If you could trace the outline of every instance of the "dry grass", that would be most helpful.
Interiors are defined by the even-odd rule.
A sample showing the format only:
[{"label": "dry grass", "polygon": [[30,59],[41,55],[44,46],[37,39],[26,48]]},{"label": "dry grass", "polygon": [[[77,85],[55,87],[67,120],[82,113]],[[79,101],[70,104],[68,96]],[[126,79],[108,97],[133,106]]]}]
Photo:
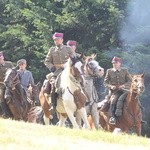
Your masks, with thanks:
[{"label": "dry grass", "polygon": [[116,150],[127,150],[125,149],[132,150],[149,150],[150,148],[150,143],[149,139],[141,137],[138,137],[134,135],[125,135],[127,134],[121,135],[123,134],[113,135],[113,134],[101,131],[96,131],[78,130],[66,128],[62,128],[51,126],[46,126],[35,124],[20,122],[9,120],[0,119],[0,149],[6,149],[4,150],[10,149],[21,150],[23,149],[28,150],[32,149],[39,150],[76,150],[80,149],[85,150],[91,150],[110,149],[114,148]]}]

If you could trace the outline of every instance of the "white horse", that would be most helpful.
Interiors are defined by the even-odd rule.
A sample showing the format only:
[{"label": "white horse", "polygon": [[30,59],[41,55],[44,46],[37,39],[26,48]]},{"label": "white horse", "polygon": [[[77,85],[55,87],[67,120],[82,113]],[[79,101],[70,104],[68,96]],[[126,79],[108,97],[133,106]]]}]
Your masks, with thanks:
[{"label": "white horse", "polygon": [[[57,101],[57,105],[56,109],[59,113],[60,114],[59,119],[58,126],[64,126],[67,116],[68,116],[74,128],[79,128],[79,126],[76,121],[75,114],[78,114],[82,118],[85,125],[85,128],[90,128],[87,118],[87,115],[85,107],[86,100],[87,98],[81,86],[82,85],[84,84],[83,69],[83,64],[81,60],[79,58],[75,57],[76,58],[69,58],[66,64],[65,63],[65,68],[62,72],[60,76],[58,76],[59,88],[63,89],[62,90],[62,94]],[[64,114],[66,113],[67,115]],[[57,88],[57,85],[56,86]]]}]

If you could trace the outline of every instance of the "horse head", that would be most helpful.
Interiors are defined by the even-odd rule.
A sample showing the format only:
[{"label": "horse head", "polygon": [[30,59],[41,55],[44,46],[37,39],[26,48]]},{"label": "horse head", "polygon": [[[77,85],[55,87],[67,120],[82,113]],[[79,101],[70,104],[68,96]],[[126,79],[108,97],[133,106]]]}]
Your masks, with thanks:
[{"label": "horse head", "polygon": [[145,74],[143,73],[144,74],[137,75],[133,75],[131,76],[132,78],[131,88],[133,92],[139,95],[141,95],[144,91],[145,90],[144,81]]},{"label": "horse head", "polygon": [[96,54],[92,54],[91,56],[85,56],[84,59],[85,60],[84,71],[86,75],[94,76],[101,77],[104,75],[104,67],[103,69],[100,65],[99,67],[99,63],[95,60],[96,56]]},{"label": "horse head", "polygon": [[34,105],[39,105],[39,100],[40,86],[40,82],[39,82],[36,84],[31,86],[31,84],[28,89],[30,96],[31,100],[32,100]]},{"label": "horse head", "polygon": [[5,85],[10,88],[14,88],[19,82],[20,84],[20,79],[19,75],[17,71],[17,67],[11,69],[8,69],[6,72],[6,73],[4,81]]},{"label": "horse head", "polygon": [[82,86],[84,81],[83,70],[83,63],[82,59],[83,55],[80,56],[70,57],[70,72],[78,82],[79,82]]}]

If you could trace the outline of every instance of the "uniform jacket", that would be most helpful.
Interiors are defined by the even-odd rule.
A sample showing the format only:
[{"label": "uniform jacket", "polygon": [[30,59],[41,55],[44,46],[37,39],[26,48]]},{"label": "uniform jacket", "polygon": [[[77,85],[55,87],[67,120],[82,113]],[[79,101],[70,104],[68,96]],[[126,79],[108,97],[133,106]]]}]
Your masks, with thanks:
[{"label": "uniform jacket", "polygon": [[4,61],[4,63],[2,64],[0,64],[0,82],[3,82],[4,80],[7,69],[14,67],[13,66],[12,62],[8,61]]},{"label": "uniform jacket", "polygon": [[131,81],[131,77],[127,69],[126,68],[122,68],[118,71],[113,68],[109,69],[108,69],[106,73],[106,75],[104,79],[104,83],[105,87],[109,88],[109,90],[111,86],[114,85],[114,86],[125,85],[125,89],[127,89],[127,91],[130,87]]},{"label": "uniform jacket", "polygon": [[72,51],[70,47],[65,45],[61,45],[60,48],[56,46],[54,47],[52,47],[50,48],[48,53],[45,59],[44,63],[46,66],[46,67],[50,69],[51,67],[55,66],[56,69],[58,69],[64,66],[62,65],[67,62],[67,59],[70,58],[68,57],[72,55]]},{"label": "uniform jacket", "polygon": [[35,85],[34,82],[34,80],[31,72],[30,71],[25,69],[24,71],[20,70],[18,70],[19,75],[21,80],[21,84],[27,91],[27,89],[29,86],[30,83],[32,86]]}]

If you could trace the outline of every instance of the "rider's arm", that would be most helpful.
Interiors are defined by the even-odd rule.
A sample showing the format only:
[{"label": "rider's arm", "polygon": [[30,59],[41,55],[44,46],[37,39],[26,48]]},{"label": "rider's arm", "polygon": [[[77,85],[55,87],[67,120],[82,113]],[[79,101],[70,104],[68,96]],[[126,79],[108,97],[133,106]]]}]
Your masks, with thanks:
[{"label": "rider's arm", "polygon": [[45,59],[44,63],[48,69],[50,69],[54,66],[53,63],[53,59],[52,52],[54,48],[52,48],[54,47],[50,48],[48,53]]},{"label": "rider's arm", "polygon": [[29,82],[33,87],[35,85],[33,76],[31,72],[29,70],[30,77]]}]

